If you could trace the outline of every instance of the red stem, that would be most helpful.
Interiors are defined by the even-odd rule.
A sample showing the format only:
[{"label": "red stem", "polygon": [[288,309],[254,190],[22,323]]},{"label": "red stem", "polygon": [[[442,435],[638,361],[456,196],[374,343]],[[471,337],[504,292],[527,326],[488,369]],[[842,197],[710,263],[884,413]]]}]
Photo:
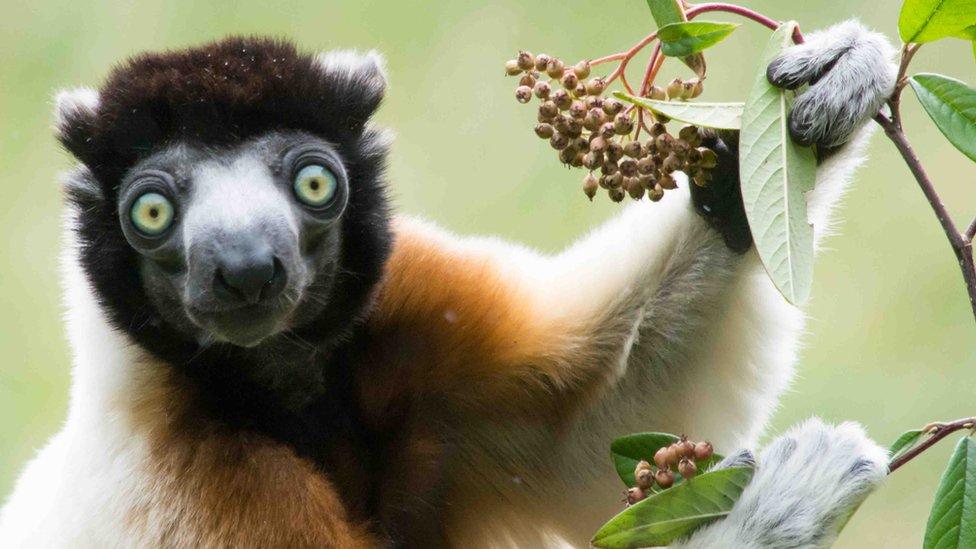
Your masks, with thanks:
[{"label": "red stem", "polygon": [[936,423],[930,424],[922,430],[931,434],[928,438],[898,458],[889,463],[889,474],[890,474],[950,434],[963,429],[973,429],[976,424],[976,418],[971,417],[958,420],[948,423]]},{"label": "red stem", "polygon": [[[699,14],[716,11],[731,13],[750,19],[763,25],[773,30],[777,29],[782,23],[747,8],[733,4],[725,3],[708,3],[694,6],[685,12],[688,20],[692,19]],[[794,31],[793,36],[794,43],[798,44],[803,42],[803,38],[798,26]]]}]

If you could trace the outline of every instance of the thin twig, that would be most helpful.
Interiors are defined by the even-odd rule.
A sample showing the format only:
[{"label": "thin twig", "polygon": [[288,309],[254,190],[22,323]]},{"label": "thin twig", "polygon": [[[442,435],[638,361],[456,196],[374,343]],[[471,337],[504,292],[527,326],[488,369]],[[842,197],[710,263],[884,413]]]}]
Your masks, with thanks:
[{"label": "thin twig", "polygon": [[975,217],[969,226],[966,231],[965,236],[968,242],[972,242],[975,237],[976,239],[976,219]]},{"label": "thin twig", "polygon": [[926,426],[923,431],[930,434],[927,439],[893,461],[889,465],[889,474],[890,474],[928,449],[947,436],[957,431],[965,429],[973,429],[976,424],[976,417],[971,417],[958,420],[948,423],[934,423]]}]

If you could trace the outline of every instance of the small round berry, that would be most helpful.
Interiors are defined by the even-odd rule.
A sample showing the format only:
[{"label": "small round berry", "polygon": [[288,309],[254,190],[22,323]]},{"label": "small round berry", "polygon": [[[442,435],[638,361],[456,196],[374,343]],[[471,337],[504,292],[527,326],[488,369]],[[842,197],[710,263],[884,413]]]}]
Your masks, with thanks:
[{"label": "small round berry", "polygon": [[608,144],[606,139],[601,136],[597,136],[590,140],[590,151],[597,153],[602,153],[607,150]]},{"label": "small round berry", "polygon": [[545,71],[550,60],[551,60],[551,56],[541,53],[536,56],[535,61],[535,69],[538,71]]},{"label": "small round berry", "polygon": [[694,183],[700,187],[705,187],[711,179],[711,175],[709,171],[699,170],[692,175],[692,179]]},{"label": "small round berry", "polygon": [[653,175],[647,174],[643,174],[638,177],[639,182],[641,186],[648,190],[653,189],[656,183],[656,180]]},{"label": "small round berry", "polygon": [[615,127],[613,122],[606,122],[601,125],[598,131],[600,135],[608,139],[612,138],[616,133]]},{"label": "small round berry", "polygon": [[[650,489],[654,483],[654,475],[652,470],[650,468],[639,470],[635,475],[637,487],[645,491]],[[641,189],[641,194],[643,194],[643,189]]]},{"label": "small round berry", "polygon": [[582,99],[586,97],[586,89],[584,83],[579,83],[572,91],[573,96],[578,99]]},{"label": "small round berry", "polygon": [[554,119],[559,114],[559,110],[555,103],[551,101],[544,101],[539,107],[539,113],[540,117],[550,120]]},{"label": "small round berry", "polygon": [[539,98],[545,100],[550,96],[551,91],[551,87],[549,83],[545,81],[540,80],[535,83],[533,90],[534,94]]},{"label": "small round berry", "polygon": [[566,90],[560,89],[552,92],[551,96],[552,100],[560,110],[566,110],[571,106],[572,102],[572,98]]},{"label": "small round berry", "polygon": [[601,173],[605,175],[611,175],[615,174],[619,172],[619,165],[612,161],[608,161],[603,163],[601,167]]},{"label": "small round berry", "polygon": [[622,174],[626,177],[632,177],[637,175],[637,161],[632,158],[623,158],[619,163],[620,170]]},{"label": "small round berry", "polygon": [[[665,158],[663,164],[662,162],[661,170],[666,173],[669,173],[680,170],[682,166],[682,162],[675,153],[671,153]],[[686,454],[682,454],[683,457]]]},{"label": "small round berry", "polygon": [[592,201],[597,192],[599,186],[597,178],[591,173],[589,173],[584,177],[583,184],[583,190],[585,195]]},{"label": "small round berry", "polygon": [[700,165],[703,168],[709,169],[714,168],[717,164],[717,154],[713,150],[706,147],[701,147],[697,149],[701,156]]},{"label": "small round berry", "polygon": [[590,131],[597,131],[599,128],[605,121],[602,110],[596,109],[590,109],[583,118],[583,124],[584,128]]},{"label": "small round berry", "polygon": [[589,96],[585,99],[588,109],[602,109],[603,104],[604,100],[601,96]]},{"label": "small round berry", "polygon": [[706,460],[712,457],[714,451],[712,446],[709,442],[705,441],[701,441],[695,445],[694,456],[695,460],[699,461]]},{"label": "small round berry", "polygon": [[697,126],[689,124],[681,127],[678,133],[678,138],[688,141],[699,135],[699,131]]},{"label": "small round berry", "polygon": [[517,60],[508,60],[505,65],[505,70],[507,75],[512,76],[520,74],[523,71],[519,68]]},{"label": "small round berry", "polygon": [[606,87],[606,83],[604,79],[600,78],[594,78],[589,80],[586,84],[586,90],[589,95],[597,96],[602,94]]},{"label": "small round berry", "polygon": [[[611,200],[618,203],[622,201],[626,195],[625,191],[620,186],[612,187],[608,190],[608,194]],[[612,177],[617,177],[620,175],[618,174]]]},{"label": "small round berry", "polygon": [[645,191],[641,185],[637,177],[625,177],[624,182],[624,187],[633,200],[639,200],[644,197]]},{"label": "small round berry", "polygon": [[641,460],[635,467],[634,473],[636,477],[642,470],[651,470],[651,464],[645,460]]},{"label": "small round berry", "polygon": [[552,137],[555,131],[552,125],[545,123],[541,123],[536,125],[534,130],[536,134],[539,138],[548,139]]},{"label": "small round berry", "polygon": [[589,60],[581,60],[573,67],[573,71],[577,78],[582,79],[587,78],[590,74],[591,70],[591,66]]},{"label": "small round berry", "polygon": [[634,125],[634,121],[628,114],[621,112],[615,116],[613,124],[616,135],[626,135],[633,131]]},{"label": "small round berry", "polygon": [[631,158],[641,158],[643,155],[643,148],[640,142],[636,140],[633,140],[624,145],[624,154]]},{"label": "small round berry", "polygon": [[575,90],[579,83],[579,79],[574,73],[570,72],[562,76],[560,81],[563,87],[568,90]]},{"label": "small round berry", "polygon": [[584,117],[587,113],[587,109],[585,104],[581,101],[577,100],[572,102],[569,108],[569,112],[572,117],[580,119]]},{"label": "small round berry", "polygon": [[684,478],[689,479],[693,477],[697,474],[697,467],[693,461],[687,457],[683,457],[680,461],[678,465],[678,471]]},{"label": "small round berry", "polygon": [[669,173],[663,173],[657,180],[657,186],[664,190],[672,190],[677,188],[677,183],[673,176]]},{"label": "small round berry", "polygon": [[520,51],[516,60],[519,68],[523,70],[528,71],[533,69],[535,65],[535,60],[531,53],[524,51]]},{"label": "small round berry", "polygon": [[637,165],[637,169],[640,174],[651,174],[657,168],[652,156],[645,156],[638,161]]},{"label": "small round berry", "polygon": [[603,103],[603,109],[606,114],[610,116],[614,116],[622,111],[624,106],[622,102],[614,98],[606,98]]},{"label": "small round berry", "polygon": [[577,155],[578,151],[571,146],[567,146],[567,147],[559,151],[558,157],[560,161],[564,164],[571,165]]},{"label": "small round berry", "polygon": [[680,99],[683,91],[683,83],[680,78],[676,78],[668,84],[666,91],[669,99]]},{"label": "small round berry", "polygon": [[547,64],[546,69],[547,74],[552,78],[561,78],[563,74],[564,70],[564,64],[560,59],[556,58],[551,58]]},{"label": "small round berry", "polygon": [[612,162],[616,162],[620,160],[623,156],[623,147],[617,141],[612,141],[608,143],[606,154],[607,158]]},{"label": "small round berry", "polygon": [[655,454],[653,458],[656,466],[660,469],[665,469],[669,468],[672,464],[670,461],[670,454],[667,446],[658,449]]},{"label": "small round berry", "polygon": [[519,86],[516,90],[516,98],[519,102],[524,104],[529,102],[532,98],[532,88],[525,86]]},{"label": "small round berry", "polygon": [[591,150],[584,155],[582,162],[583,166],[591,170],[596,169],[602,166],[603,161],[603,157],[601,153],[596,153]]},{"label": "small round berry", "polygon": [[660,185],[656,185],[653,189],[648,190],[648,196],[650,200],[656,202],[661,200],[664,195],[664,191]]},{"label": "small round berry", "polygon": [[[633,487],[627,490],[626,496],[626,500],[629,506],[637,503],[643,500],[647,497],[645,491],[638,487]],[[611,193],[611,199],[613,196]]]},{"label": "small round berry", "polygon": [[519,85],[522,86],[534,87],[536,83],[536,78],[532,74],[526,73],[520,78]]},{"label": "small round berry", "polygon": [[667,134],[667,128],[664,124],[660,122],[656,122],[650,127],[650,132],[652,136],[657,137],[663,134]]},{"label": "small round berry", "polygon": [[666,153],[670,152],[673,147],[674,139],[670,134],[666,133],[662,133],[655,138],[655,142],[656,150],[660,153]]},{"label": "small round berry", "polygon": [[559,150],[563,150],[568,146],[570,141],[570,137],[564,134],[556,132],[550,139],[550,144],[554,149]]},{"label": "small round berry", "polygon": [[661,488],[666,489],[671,487],[674,483],[675,478],[673,472],[669,469],[660,469],[655,472],[655,481]]},{"label": "small round berry", "polygon": [[667,94],[665,90],[661,87],[653,84],[648,92],[648,97],[654,100],[662,101],[667,99]]},{"label": "small round berry", "polygon": [[573,137],[577,137],[581,136],[583,127],[581,120],[574,118],[569,118],[566,124],[567,128],[565,133]]},{"label": "small round berry", "polygon": [[607,175],[607,183],[610,189],[621,189],[623,180],[623,176],[618,172],[611,174]]}]

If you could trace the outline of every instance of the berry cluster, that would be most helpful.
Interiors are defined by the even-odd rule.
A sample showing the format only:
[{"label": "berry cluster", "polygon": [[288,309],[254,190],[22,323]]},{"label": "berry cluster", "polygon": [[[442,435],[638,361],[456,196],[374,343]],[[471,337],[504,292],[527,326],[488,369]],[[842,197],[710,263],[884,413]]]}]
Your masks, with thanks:
[{"label": "berry cluster", "polygon": [[653,492],[655,486],[664,489],[670,488],[675,482],[675,473],[679,473],[684,479],[690,479],[698,473],[699,466],[712,457],[713,453],[713,447],[709,442],[705,441],[695,443],[682,436],[679,441],[659,449],[653,457],[654,466],[647,461],[640,461],[635,469],[636,486],[629,489],[626,493],[626,502],[631,505],[644,499]]},{"label": "berry cluster", "polygon": [[[696,184],[703,186],[711,179],[710,171],[717,163],[716,153],[703,145],[699,128],[692,125],[682,127],[676,136],[669,133],[663,117],[648,116],[653,121],[648,128],[636,107],[627,108],[619,99],[602,97],[608,85],[605,78],[591,76],[590,62],[583,60],[568,68],[560,59],[543,54],[536,55],[523,51],[516,58],[506,63],[506,74],[520,77],[515,94],[518,101],[524,104],[536,99],[540,102],[535,133],[557,150],[560,161],[569,166],[586,168],[589,173],[583,178],[583,191],[591,201],[601,187],[606,190],[612,201],[621,202],[627,194],[637,200],[647,194],[652,201],[660,200],[666,191],[677,187],[673,172],[685,172]],[[647,96],[654,99],[685,100],[702,94],[701,79],[685,81],[676,78],[665,88],[650,86]],[[638,125],[643,125],[648,137],[640,140]]]}]

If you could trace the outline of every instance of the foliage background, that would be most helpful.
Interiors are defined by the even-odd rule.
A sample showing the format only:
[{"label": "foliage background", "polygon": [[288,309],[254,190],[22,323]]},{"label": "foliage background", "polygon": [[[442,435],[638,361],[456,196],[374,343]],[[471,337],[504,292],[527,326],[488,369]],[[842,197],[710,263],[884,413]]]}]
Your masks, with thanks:
[{"label": "foliage background", "polygon": [[[626,49],[653,27],[643,1],[596,3],[580,0],[553,2],[494,1],[489,3],[358,0],[324,0],[281,3],[173,0],[111,2],[38,0],[34,2],[4,2],[0,24],[0,405],[0,499],[8,493],[20,467],[64,421],[70,360],[62,329],[58,267],[60,197],[56,175],[71,164],[49,134],[51,98],[58,87],[98,84],[112,63],[139,50],[184,46],[233,32],[287,35],[309,48],[377,48],[387,55],[392,86],[379,118],[399,133],[390,168],[398,208],[431,218],[458,232],[497,233],[553,252],[619,209],[607,201],[588,203],[578,190],[579,173],[562,170],[546,145],[531,135],[534,113],[513,101],[514,80],[502,77],[501,64],[521,47],[575,60]],[[843,236],[832,239],[817,263],[809,326],[793,390],[785,397],[769,431],[770,435],[809,415],[864,422],[871,435],[887,445],[902,429],[975,413],[976,332],[953,256],[934,217],[895,150],[880,135],[875,138],[868,161],[841,211]],[[902,470],[856,514],[837,546],[918,547],[935,486],[953,444],[949,441]],[[969,161],[947,144],[906,91],[906,129],[953,212],[967,220],[976,212],[976,175]],[[895,38],[898,0],[743,0],[747,5],[778,19],[796,18],[807,31],[853,16]],[[754,74],[752,62],[769,32],[748,23],[710,52],[706,100],[742,100]],[[951,39],[921,48],[915,67],[974,81],[973,62],[968,44]],[[664,80],[685,72],[675,62],[662,72]]]}]

